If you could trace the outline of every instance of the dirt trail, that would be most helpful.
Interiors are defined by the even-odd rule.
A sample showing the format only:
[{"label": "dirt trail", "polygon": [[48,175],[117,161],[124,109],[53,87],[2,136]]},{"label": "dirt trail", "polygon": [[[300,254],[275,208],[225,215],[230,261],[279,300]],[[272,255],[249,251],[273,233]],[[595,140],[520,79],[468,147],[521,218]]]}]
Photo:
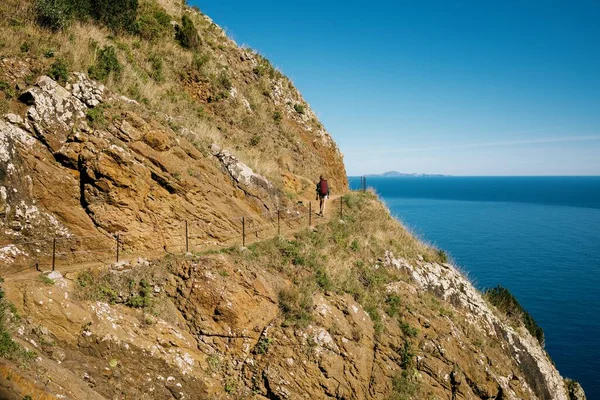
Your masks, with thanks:
[{"label": "dirt trail", "polygon": [[[312,209],[311,226],[316,227],[340,216],[340,199],[343,195],[335,195],[326,200],[324,217],[318,216],[319,208],[318,201],[312,201]],[[68,278],[72,278],[73,273],[90,268],[99,268],[108,266],[115,263],[115,255],[106,255],[97,259],[84,262],[65,265],[57,265],[55,270]],[[151,259],[163,257],[168,254],[183,254],[183,251],[172,251],[163,249],[159,250],[151,250],[133,254],[122,254],[118,262],[130,263],[140,258],[147,259]],[[281,229],[281,235],[288,238],[300,231],[308,226],[309,218],[307,214],[297,219],[296,226],[292,227],[282,224]],[[5,282],[12,282],[36,279],[40,273],[33,268],[4,276]],[[203,247],[201,251],[195,251],[195,253],[202,253],[219,250],[225,248],[241,244],[241,232],[240,238],[226,241],[215,245]],[[246,238],[246,245],[256,243],[270,238],[276,235],[276,227],[272,233],[270,229],[267,237],[263,234],[259,235],[248,234]],[[42,269],[45,273],[49,269]]]}]

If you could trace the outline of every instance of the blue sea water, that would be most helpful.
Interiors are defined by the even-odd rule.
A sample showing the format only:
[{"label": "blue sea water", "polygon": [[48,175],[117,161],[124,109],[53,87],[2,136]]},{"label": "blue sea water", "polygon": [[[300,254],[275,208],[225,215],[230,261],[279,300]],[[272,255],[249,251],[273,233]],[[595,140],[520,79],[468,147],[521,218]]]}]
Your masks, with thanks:
[{"label": "blue sea water", "polygon": [[[501,285],[508,288],[545,331],[546,348],[562,375],[580,381],[589,399],[600,399],[600,273],[600,177],[408,177],[404,178],[367,178],[367,185],[374,188],[396,217],[424,241],[431,243],[447,252],[479,288]],[[350,184],[353,189],[360,188],[360,177],[350,177]]]}]

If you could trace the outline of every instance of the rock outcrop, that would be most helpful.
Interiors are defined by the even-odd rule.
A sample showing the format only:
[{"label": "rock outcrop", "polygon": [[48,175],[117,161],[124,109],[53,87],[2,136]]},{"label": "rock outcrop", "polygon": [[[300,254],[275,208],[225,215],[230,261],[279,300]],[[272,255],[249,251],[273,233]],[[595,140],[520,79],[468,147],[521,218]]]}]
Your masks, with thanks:
[{"label": "rock outcrop", "polygon": [[[19,98],[28,106],[25,118],[10,113],[0,124],[0,161],[5,172],[0,178],[3,215],[4,237],[32,241],[57,237],[65,239],[92,236],[88,242],[69,243],[65,246],[75,251],[107,249],[117,233],[130,251],[142,248],[158,250],[165,248],[180,251],[185,240],[181,238],[186,220],[193,229],[198,249],[204,243],[224,240],[239,231],[238,215],[259,215],[287,205],[287,198],[265,178],[255,173],[227,150],[220,150],[211,155],[208,148],[198,148],[193,142],[195,134],[189,131],[184,138],[156,121],[141,117],[137,106],[91,81],[81,74],[76,74],[73,83],[64,88],[47,76],[40,77],[35,86],[26,90]],[[23,247],[16,243],[2,250],[6,259],[34,252],[48,256],[49,246]],[[109,106],[114,112],[110,117],[104,115]]]}]

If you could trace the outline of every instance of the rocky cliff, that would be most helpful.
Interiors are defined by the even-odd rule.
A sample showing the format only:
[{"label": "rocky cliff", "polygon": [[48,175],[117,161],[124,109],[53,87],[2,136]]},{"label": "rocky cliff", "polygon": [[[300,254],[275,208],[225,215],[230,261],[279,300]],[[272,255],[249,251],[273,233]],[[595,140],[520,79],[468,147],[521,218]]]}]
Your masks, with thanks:
[{"label": "rocky cliff", "polygon": [[[537,340],[519,323],[495,309],[439,251],[414,239],[371,193],[349,193],[340,151],[292,84],[263,57],[232,42],[208,17],[175,1],[140,2],[132,31],[115,30],[95,16],[64,21],[40,5],[56,6],[61,2],[26,2],[9,0],[0,6],[0,269],[3,279],[0,306],[0,396],[9,399],[110,399],[327,398],[350,399],[556,399],[585,398],[579,385],[565,382]],[[342,215],[329,209],[327,217],[307,226],[307,201],[312,200],[314,179],[324,172],[341,198]],[[239,247],[240,230],[252,235],[249,246]],[[281,219],[286,229],[278,236],[275,222]],[[124,261],[113,263],[115,244]],[[57,272],[39,274],[50,267],[54,258]]]}]

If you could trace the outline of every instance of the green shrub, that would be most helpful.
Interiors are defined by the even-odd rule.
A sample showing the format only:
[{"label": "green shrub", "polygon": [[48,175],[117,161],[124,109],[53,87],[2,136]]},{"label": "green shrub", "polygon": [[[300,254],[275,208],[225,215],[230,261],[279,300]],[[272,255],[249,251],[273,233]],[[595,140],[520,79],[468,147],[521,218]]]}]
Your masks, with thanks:
[{"label": "green shrub", "polygon": [[315,274],[315,280],[317,284],[321,289],[326,290],[332,290],[334,285],[329,276],[325,268],[321,266],[316,269]]},{"label": "green shrub", "polygon": [[218,85],[223,89],[227,90],[227,91],[231,90],[233,86],[231,81],[226,72],[222,71],[219,76],[217,80]]},{"label": "green shrub", "polygon": [[119,80],[122,69],[122,67],[118,60],[115,48],[112,46],[106,46],[98,52],[96,64],[89,68],[88,72],[91,78],[105,83],[112,74],[116,80]]},{"label": "green shrub", "polygon": [[515,297],[511,294],[509,290],[501,286],[497,286],[497,287],[485,290],[484,295],[492,305],[505,314],[511,321],[523,323],[526,328],[538,341],[543,346],[544,344],[544,333],[542,328],[538,326],[533,318],[520,304]]},{"label": "green shrub", "polygon": [[86,112],[86,117],[89,122],[93,128],[98,129],[105,128],[107,125],[107,121],[105,116],[103,107],[98,107],[88,109]]},{"label": "green shrub", "polygon": [[261,136],[259,135],[254,135],[250,140],[250,145],[254,147],[255,146],[257,146],[259,144],[261,140]]},{"label": "green shrub", "polygon": [[149,75],[155,81],[160,83],[164,81],[163,68],[163,63],[162,58],[155,54],[154,54],[149,57],[148,61],[151,65],[151,71]]},{"label": "green shrub", "polygon": [[200,45],[200,38],[192,20],[189,16],[183,14],[182,19],[182,25],[177,27],[176,38],[182,47],[187,49],[194,50],[198,49]]},{"label": "green shrub", "polygon": [[312,310],[313,306],[312,293],[310,287],[305,285],[301,287],[293,287],[288,289],[284,289],[279,292],[279,306],[285,318],[284,326],[289,326],[306,327],[312,319]]},{"label": "green shrub", "polygon": [[[134,295],[129,298],[126,304],[131,307],[136,308],[145,308],[151,306],[152,302],[152,288],[143,278],[137,286],[138,292]],[[135,289],[135,283],[130,281],[130,286]]]},{"label": "green shrub", "polygon": [[417,328],[411,326],[411,325],[404,321],[399,321],[399,325],[404,335],[408,337],[416,337],[418,333],[418,332]]},{"label": "green shrub", "polygon": [[87,0],[91,7],[91,16],[115,31],[122,31],[135,32],[135,24],[138,8],[138,0]]},{"label": "green shrub", "polygon": [[273,118],[276,123],[278,123],[282,121],[283,117],[281,112],[280,111],[276,111],[273,115]]},{"label": "green shrub", "polygon": [[[4,292],[0,287],[0,357],[21,362],[25,364],[29,362],[35,357],[35,353],[24,350],[22,347],[13,340],[9,331],[9,326],[8,326],[10,314],[13,314],[13,318],[15,317],[14,306],[6,300]],[[4,282],[0,277],[0,283]]]},{"label": "green shrub", "polygon": [[8,100],[4,99],[0,99],[0,115],[2,115],[6,114],[9,110],[9,104]]},{"label": "green shrub", "polygon": [[303,105],[299,104],[295,104],[294,107],[294,109],[298,114],[303,115],[305,112],[305,107]]},{"label": "green shrub", "polygon": [[147,2],[149,3],[144,3],[139,7],[134,29],[135,33],[144,39],[151,41],[165,36],[172,31],[171,20],[170,15],[166,13],[164,9],[155,2]]},{"label": "green shrub", "polygon": [[48,76],[59,82],[65,83],[68,79],[68,64],[66,60],[62,58],[58,58],[51,66],[47,73]]},{"label": "green shrub", "polygon": [[42,274],[41,273],[38,277],[39,281],[47,285],[54,285],[55,283],[55,281],[47,276]]},{"label": "green shrub", "polygon": [[134,32],[136,27],[135,21],[136,21],[138,6],[138,0],[35,0],[34,5],[34,9],[36,20],[38,24],[54,31],[63,30],[67,28],[75,17],[81,20],[86,20],[91,17],[116,31],[125,31]]},{"label": "green shrub", "polygon": [[419,381],[413,376],[411,377],[408,371],[403,371],[392,377],[392,391],[391,395],[386,399],[391,400],[409,400],[414,399],[419,391],[420,387]]},{"label": "green shrub", "polygon": [[437,252],[436,250],[438,258],[441,263],[447,263],[448,261],[448,257],[446,252],[442,250],[438,249]]},{"label": "green shrub", "polygon": [[254,350],[255,354],[265,354],[268,352],[269,348],[273,341],[272,339],[265,337],[261,337],[261,338],[258,342]]},{"label": "green shrub", "polygon": [[410,341],[407,340],[399,350],[400,358],[401,358],[401,362],[400,364],[403,369],[406,369],[412,366],[414,362],[414,358],[415,354]]},{"label": "green shrub", "polygon": [[36,21],[38,24],[54,31],[64,30],[70,25],[73,15],[72,1],[66,0],[34,0],[34,10]]},{"label": "green shrub", "polygon": [[192,65],[196,71],[201,72],[204,66],[209,62],[210,58],[211,57],[207,54],[203,54],[195,53],[193,57]]}]

